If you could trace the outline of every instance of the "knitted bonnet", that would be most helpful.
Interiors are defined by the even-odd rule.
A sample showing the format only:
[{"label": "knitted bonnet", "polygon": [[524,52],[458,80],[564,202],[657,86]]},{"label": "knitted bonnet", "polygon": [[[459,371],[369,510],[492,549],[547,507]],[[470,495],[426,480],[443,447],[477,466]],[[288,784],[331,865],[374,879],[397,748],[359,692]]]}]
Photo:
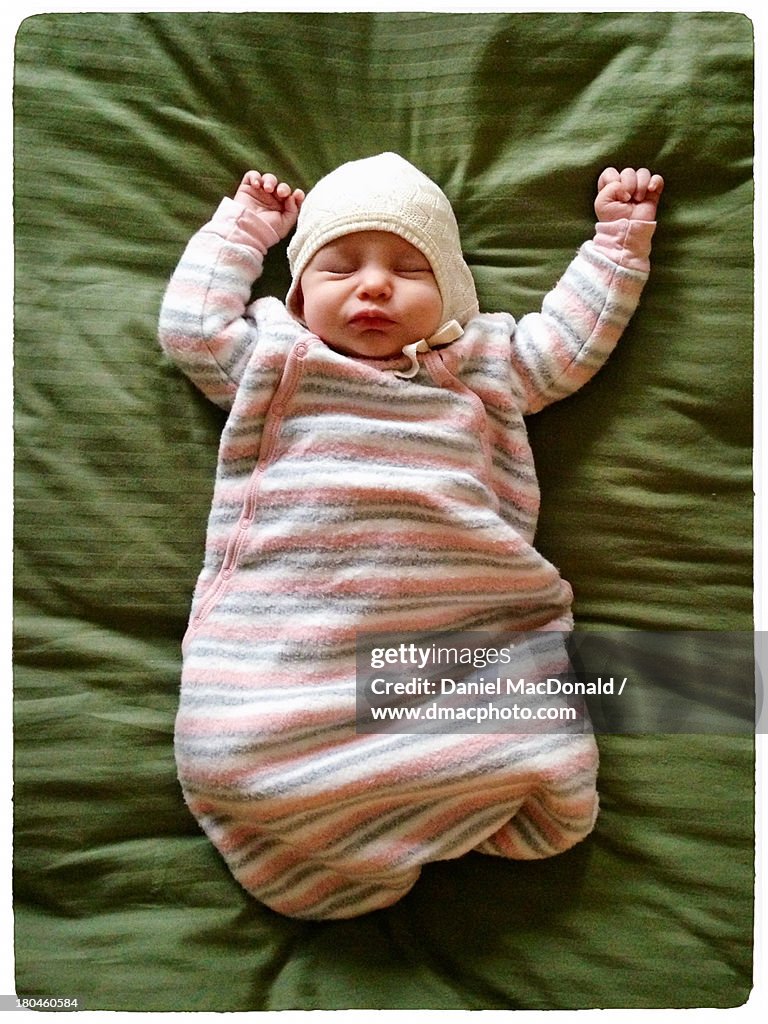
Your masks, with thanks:
[{"label": "knitted bonnet", "polygon": [[287,307],[295,317],[302,317],[298,295],[301,275],[311,259],[320,248],[338,237],[360,231],[377,230],[395,233],[417,247],[429,259],[443,302],[441,327],[432,338],[432,343],[453,340],[461,334],[461,328],[479,311],[474,281],[462,254],[458,227],[451,205],[443,192],[430,178],[397,154],[388,152],[372,157],[346,163],[324,177],[308,192],[300,210],[295,233],[288,247],[288,258],[293,280],[286,299]]}]

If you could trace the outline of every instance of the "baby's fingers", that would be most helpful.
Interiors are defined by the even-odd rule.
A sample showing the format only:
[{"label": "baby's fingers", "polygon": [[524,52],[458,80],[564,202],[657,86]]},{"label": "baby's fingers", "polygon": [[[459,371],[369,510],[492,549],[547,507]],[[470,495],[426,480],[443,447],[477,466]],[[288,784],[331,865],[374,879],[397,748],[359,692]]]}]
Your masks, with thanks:
[{"label": "baby's fingers", "polygon": [[241,182],[241,187],[260,188],[261,186],[261,173],[255,170],[249,170],[244,175]]},{"label": "baby's fingers", "polygon": [[303,191],[299,189],[291,190],[287,185],[288,191],[284,199],[284,206],[286,210],[292,213],[297,213],[305,197]]},{"label": "baby's fingers", "polygon": [[626,167],[622,171],[620,177],[622,185],[626,192],[628,199],[634,197],[638,189],[638,172],[633,168]]},{"label": "baby's fingers", "polygon": [[603,185],[599,194],[606,201],[625,203],[630,202],[632,195],[620,177]]},{"label": "baby's fingers", "polygon": [[269,193],[275,192],[278,187],[278,180],[274,174],[268,173],[260,176],[260,185],[263,190]]},{"label": "baby's fingers", "polygon": [[620,175],[617,169],[613,167],[605,168],[600,175],[598,181],[598,190],[602,189],[607,185],[613,182],[620,180]]},{"label": "baby's fingers", "polygon": [[635,172],[636,182],[634,196],[637,201],[641,201],[645,198],[651,178],[651,172],[646,168],[640,168]]},{"label": "baby's fingers", "polygon": [[[270,193],[283,202],[294,202],[301,190],[294,190],[288,182],[280,181],[272,174],[268,174],[263,177],[263,187],[266,192]],[[301,193],[301,200],[303,200],[303,193]]]}]

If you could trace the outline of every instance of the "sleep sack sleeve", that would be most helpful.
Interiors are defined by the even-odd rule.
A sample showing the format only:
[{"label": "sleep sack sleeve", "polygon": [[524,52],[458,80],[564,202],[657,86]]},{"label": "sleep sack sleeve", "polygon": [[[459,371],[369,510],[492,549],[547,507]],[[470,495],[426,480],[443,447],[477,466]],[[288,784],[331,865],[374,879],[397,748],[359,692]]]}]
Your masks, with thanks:
[{"label": "sleep sack sleeve", "polygon": [[256,324],[246,315],[252,286],[261,273],[264,257],[269,246],[280,240],[278,234],[255,213],[230,199],[224,199],[211,220],[192,237],[168,285],[160,311],[159,340],[164,351],[210,400],[225,409],[231,408],[241,376],[257,340]]},{"label": "sleep sack sleeve", "polygon": [[655,222],[624,220],[596,224],[594,239],[584,243],[554,289],[546,295],[540,312],[528,314],[519,321],[513,341],[512,364],[526,400],[525,414],[534,413],[548,404],[572,394],[596,373],[611,353],[636,308],[650,269],[649,254]]}]

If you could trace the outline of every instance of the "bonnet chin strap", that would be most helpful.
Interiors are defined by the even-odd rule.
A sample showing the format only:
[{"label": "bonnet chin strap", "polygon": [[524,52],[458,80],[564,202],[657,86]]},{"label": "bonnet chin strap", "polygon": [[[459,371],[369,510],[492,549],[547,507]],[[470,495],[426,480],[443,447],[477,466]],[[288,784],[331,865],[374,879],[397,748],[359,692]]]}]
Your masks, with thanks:
[{"label": "bonnet chin strap", "polygon": [[408,369],[400,371],[394,371],[395,375],[401,378],[410,379],[418,373],[419,367],[417,353],[428,352],[431,348],[441,345],[448,344],[458,339],[463,333],[463,329],[456,320],[450,320],[445,323],[432,335],[426,339],[422,339],[404,346],[402,351],[410,360],[410,365]]}]

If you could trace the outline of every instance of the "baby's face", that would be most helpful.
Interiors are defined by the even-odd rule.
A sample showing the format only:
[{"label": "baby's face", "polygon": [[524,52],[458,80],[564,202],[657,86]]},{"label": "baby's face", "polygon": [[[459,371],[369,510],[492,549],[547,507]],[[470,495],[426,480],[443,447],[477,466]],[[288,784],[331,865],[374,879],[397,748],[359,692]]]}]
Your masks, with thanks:
[{"label": "baby's face", "polygon": [[385,358],[398,354],[405,345],[435,333],[442,321],[442,298],[429,262],[418,249],[396,234],[383,231],[362,231],[340,237],[319,250],[306,267],[300,281],[303,300],[303,319],[311,331],[337,350],[349,355],[371,358]]}]

